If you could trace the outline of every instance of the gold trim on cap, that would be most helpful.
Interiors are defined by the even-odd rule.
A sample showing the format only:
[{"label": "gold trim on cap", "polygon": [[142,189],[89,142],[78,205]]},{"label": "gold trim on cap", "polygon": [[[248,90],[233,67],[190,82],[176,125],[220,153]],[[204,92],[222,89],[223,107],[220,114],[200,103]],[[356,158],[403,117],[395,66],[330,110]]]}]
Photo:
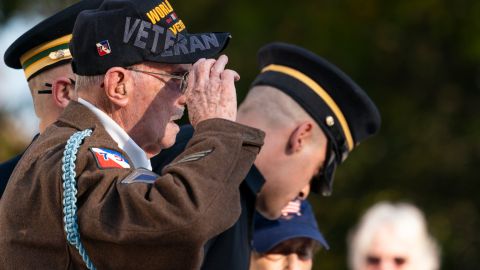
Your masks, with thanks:
[{"label": "gold trim on cap", "polygon": [[[48,66],[56,63],[63,60],[72,58],[68,48],[68,45],[72,37],[72,33],[64,36],[54,40],[44,43],[29,50],[20,57],[20,62],[24,70],[25,75],[28,80],[32,74]],[[67,47],[67,48],[60,48],[55,51],[55,47]],[[46,55],[41,55],[46,53]],[[51,50],[51,52],[47,51]]]},{"label": "gold trim on cap", "polygon": [[310,88],[321,97],[339,121],[342,128],[344,132],[346,139],[349,152],[353,149],[353,138],[347,122],[342,112],[338,106],[335,102],[325,90],[317,83],[309,77],[303,73],[297,70],[287,66],[271,64],[263,68],[261,72],[273,71],[283,73],[292,77],[300,81],[306,85]]},{"label": "gold trim on cap", "polygon": [[67,59],[69,58],[63,58],[54,60],[47,56],[47,57],[42,58],[39,60],[35,62],[28,67],[24,69],[24,72],[27,80],[35,73],[43,68],[54,64],[63,60]]}]

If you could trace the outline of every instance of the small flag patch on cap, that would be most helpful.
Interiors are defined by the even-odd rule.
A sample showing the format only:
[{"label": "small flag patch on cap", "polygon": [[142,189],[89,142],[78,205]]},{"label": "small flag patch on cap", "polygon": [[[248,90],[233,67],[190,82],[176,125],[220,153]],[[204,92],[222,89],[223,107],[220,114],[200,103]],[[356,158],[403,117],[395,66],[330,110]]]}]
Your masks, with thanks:
[{"label": "small flag patch on cap", "polygon": [[111,53],[111,49],[108,40],[105,40],[98,43],[96,43],[97,50],[99,55],[102,56],[106,55]]},{"label": "small flag patch on cap", "polygon": [[298,199],[296,199],[291,201],[290,201],[287,206],[284,207],[281,211],[281,218],[288,219],[289,219],[294,216],[300,216],[302,215],[301,210],[301,205],[302,201]]},{"label": "small flag patch on cap", "polygon": [[177,20],[177,16],[176,13],[173,12],[166,20],[167,24],[171,24],[173,22]]},{"label": "small flag patch on cap", "polygon": [[104,148],[90,148],[96,159],[98,165],[100,169],[113,168],[129,168],[131,167],[127,160],[123,157],[123,155],[116,151],[110,149]]}]

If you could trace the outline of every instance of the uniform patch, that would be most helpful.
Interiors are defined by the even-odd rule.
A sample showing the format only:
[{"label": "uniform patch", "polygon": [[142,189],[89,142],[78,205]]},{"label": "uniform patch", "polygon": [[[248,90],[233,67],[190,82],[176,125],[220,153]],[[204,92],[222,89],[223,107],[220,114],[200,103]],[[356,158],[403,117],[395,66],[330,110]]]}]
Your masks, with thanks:
[{"label": "uniform patch", "polygon": [[212,150],[214,149],[210,149],[208,150],[202,151],[191,154],[185,156],[179,160],[169,164],[170,165],[165,166],[165,168],[168,167],[182,163],[200,160],[201,159],[207,156],[214,151]]},{"label": "uniform patch", "polygon": [[90,148],[93,154],[96,159],[98,165],[101,169],[110,168],[129,168],[131,167],[127,160],[125,159],[123,155],[116,151],[110,149],[104,148]]},{"label": "uniform patch", "polygon": [[131,173],[124,179],[120,182],[123,184],[142,183],[153,183],[160,176],[153,172],[147,169],[143,168],[138,168],[140,169],[136,169]]}]

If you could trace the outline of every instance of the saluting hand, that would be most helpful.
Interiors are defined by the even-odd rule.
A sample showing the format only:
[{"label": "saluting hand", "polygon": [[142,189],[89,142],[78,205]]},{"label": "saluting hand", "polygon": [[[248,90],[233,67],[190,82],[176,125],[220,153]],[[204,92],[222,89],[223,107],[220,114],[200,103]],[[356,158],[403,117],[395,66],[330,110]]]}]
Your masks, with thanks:
[{"label": "saluting hand", "polygon": [[237,103],[236,92],[234,83],[240,79],[238,73],[225,67],[228,62],[228,58],[225,54],[216,59],[200,59],[194,64],[188,78],[188,87],[186,91],[187,104],[190,122],[194,127],[200,122],[208,119],[219,118],[235,121],[237,112]]}]

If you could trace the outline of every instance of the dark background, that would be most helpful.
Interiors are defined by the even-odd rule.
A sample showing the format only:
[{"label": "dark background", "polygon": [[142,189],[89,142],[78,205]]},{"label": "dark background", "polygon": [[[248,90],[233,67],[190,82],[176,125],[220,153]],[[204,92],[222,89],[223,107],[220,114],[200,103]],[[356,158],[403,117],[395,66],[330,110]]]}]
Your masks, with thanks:
[{"label": "dark background", "polygon": [[[257,72],[256,51],[263,45],[272,41],[285,41],[305,47],[333,62],[347,73],[366,90],[379,107],[383,120],[381,132],[374,138],[363,143],[337,171],[333,196],[328,198],[311,195],[321,229],[332,247],[329,252],[322,251],[316,258],[314,269],[346,269],[346,236],[366,208],[381,200],[413,202],[425,212],[431,233],[440,243],[442,250],[442,269],[479,269],[480,259],[479,212],[478,177],[477,169],[480,159],[480,120],[479,116],[480,96],[480,0],[420,0],[412,1],[362,0],[272,1],[170,0],[190,32],[217,31],[230,31],[233,37],[226,53],[230,59],[230,67],[238,71],[242,78],[237,87],[240,102]],[[2,1],[0,3],[0,26],[12,16],[34,9],[46,15],[51,14],[73,1],[42,1],[36,4],[28,0]],[[0,115],[0,160],[4,160],[26,146],[10,138]]]}]

